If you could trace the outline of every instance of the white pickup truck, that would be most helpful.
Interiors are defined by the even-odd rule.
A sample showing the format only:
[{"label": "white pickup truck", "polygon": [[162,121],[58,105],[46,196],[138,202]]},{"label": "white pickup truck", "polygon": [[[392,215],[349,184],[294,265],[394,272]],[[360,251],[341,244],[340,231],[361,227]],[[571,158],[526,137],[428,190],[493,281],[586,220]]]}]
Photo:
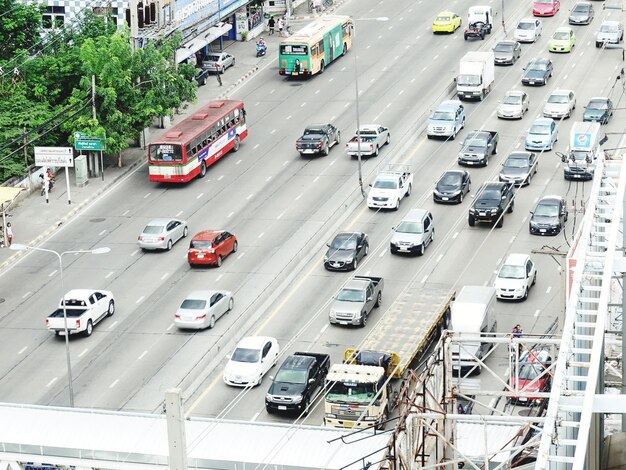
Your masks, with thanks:
[{"label": "white pickup truck", "polygon": [[367,200],[367,204],[370,209],[398,209],[403,198],[411,195],[413,180],[413,175],[408,165],[388,164],[386,168],[379,172],[374,182],[370,184],[370,188]]},{"label": "white pickup truck", "polygon": [[81,289],[75,289],[68,292],[60,302],[58,308],[46,318],[46,323],[48,330],[54,331],[56,335],[65,334],[65,324],[63,304],[65,304],[65,310],[67,318],[67,329],[70,334],[84,333],[86,337],[92,334],[94,325],[106,317],[114,315],[115,309],[115,301],[113,295],[110,291],[103,290]]},{"label": "white pickup truck", "polygon": [[353,138],[348,141],[346,145],[346,151],[349,156],[358,156],[359,152],[359,136],[360,138],[360,154],[363,156],[378,156],[380,148],[390,142],[390,133],[388,128],[377,124],[372,124],[370,125],[362,125]]}]

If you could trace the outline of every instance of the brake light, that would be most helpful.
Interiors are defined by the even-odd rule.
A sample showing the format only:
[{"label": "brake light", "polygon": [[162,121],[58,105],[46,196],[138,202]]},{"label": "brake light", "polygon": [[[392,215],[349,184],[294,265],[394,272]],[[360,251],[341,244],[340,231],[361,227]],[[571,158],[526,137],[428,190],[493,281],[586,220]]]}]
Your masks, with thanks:
[{"label": "brake light", "polygon": [[80,328],[80,320],[76,320],[76,328]]},{"label": "brake light", "polygon": [[371,143],[370,145],[370,150],[373,150],[374,148],[374,147]]},{"label": "brake light", "polygon": [[175,314],[175,318],[179,319],[180,317],[180,315],[179,314]]},{"label": "brake light", "polygon": [[138,236],[138,240],[141,241],[142,239],[142,237],[140,236]]},{"label": "brake light", "polygon": [[200,320],[206,318],[206,314],[203,315],[199,316],[196,317],[197,320]]},{"label": "brake light", "polygon": [[162,241],[164,241],[164,237],[162,236],[158,238]]},{"label": "brake light", "polygon": [[45,321],[47,327],[49,324],[49,320],[47,319]]}]

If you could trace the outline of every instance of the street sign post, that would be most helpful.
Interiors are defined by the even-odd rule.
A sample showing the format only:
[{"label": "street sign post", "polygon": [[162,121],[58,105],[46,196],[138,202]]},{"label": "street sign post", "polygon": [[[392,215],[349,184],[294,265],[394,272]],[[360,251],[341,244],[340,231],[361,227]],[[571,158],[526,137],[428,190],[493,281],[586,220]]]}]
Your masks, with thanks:
[{"label": "street sign post", "polygon": [[[34,147],[35,159],[35,165],[42,167],[64,167],[68,200],[68,204],[71,204],[71,198],[69,182],[69,173],[68,168],[74,166],[73,151],[72,147]],[[49,203],[49,197],[48,192],[49,188],[49,184],[46,184],[47,178],[47,170],[44,170],[44,190],[46,201],[46,203]]]},{"label": "street sign post", "polygon": [[82,151],[100,151],[100,170],[103,181],[104,179],[103,154],[103,151],[106,151],[106,144],[104,136],[89,136],[81,132],[76,132],[74,135],[74,149]]}]

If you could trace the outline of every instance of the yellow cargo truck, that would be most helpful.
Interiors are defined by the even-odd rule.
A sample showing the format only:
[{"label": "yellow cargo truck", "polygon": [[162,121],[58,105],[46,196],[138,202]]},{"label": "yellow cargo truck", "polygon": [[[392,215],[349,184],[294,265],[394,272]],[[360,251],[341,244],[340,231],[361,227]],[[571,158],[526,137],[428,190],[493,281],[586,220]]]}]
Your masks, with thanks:
[{"label": "yellow cargo truck", "polygon": [[410,367],[447,326],[450,318],[450,307],[455,295],[454,290],[440,285],[425,285],[416,289],[410,289],[397,299],[370,332],[359,348],[350,348],[345,351],[343,363],[332,365],[326,379],[325,412],[324,420],[326,426],[344,428],[362,428],[373,427],[382,428],[394,404],[390,402],[393,396],[392,379],[402,378]]}]

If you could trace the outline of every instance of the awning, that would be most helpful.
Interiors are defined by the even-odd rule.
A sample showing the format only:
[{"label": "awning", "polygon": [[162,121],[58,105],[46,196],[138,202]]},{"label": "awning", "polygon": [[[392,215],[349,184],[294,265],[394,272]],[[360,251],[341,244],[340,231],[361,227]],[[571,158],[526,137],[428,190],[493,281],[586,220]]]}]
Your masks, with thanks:
[{"label": "awning", "polygon": [[176,62],[180,63],[189,58],[199,50],[230,31],[233,26],[229,23],[219,23],[209,29],[186,44],[184,47],[177,49],[176,54]]},{"label": "awning", "polygon": [[0,187],[0,205],[4,205],[4,204],[12,201],[24,188],[16,187]]}]

